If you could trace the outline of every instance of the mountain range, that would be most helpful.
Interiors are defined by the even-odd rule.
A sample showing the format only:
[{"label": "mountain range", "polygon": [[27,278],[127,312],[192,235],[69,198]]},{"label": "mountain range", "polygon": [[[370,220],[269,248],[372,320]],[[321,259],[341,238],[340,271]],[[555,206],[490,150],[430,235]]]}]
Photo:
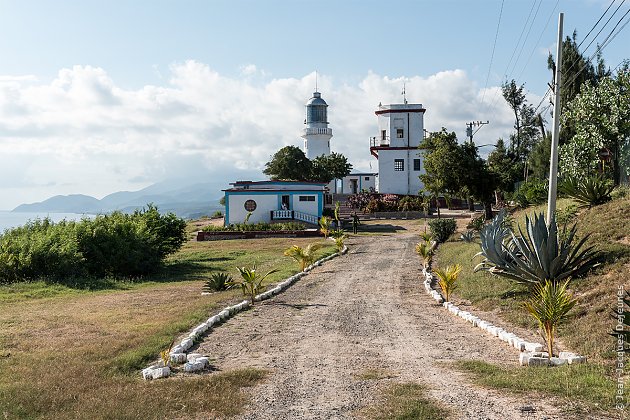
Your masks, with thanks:
[{"label": "mountain range", "polygon": [[125,212],[131,212],[152,203],[159,207],[160,212],[172,212],[182,218],[197,218],[204,215],[210,215],[216,211],[224,211],[223,206],[218,202],[222,196],[220,189],[226,187],[223,182],[210,182],[190,184],[186,184],[179,181],[167,181],[154,184],[138,191],[122,191],[113,193],[99,199],[86,195],[78,194],[54,196],[41,202],[20,205],[11,211],[16,212],[34,212],[95,214],[111,212],[117,210]]}]

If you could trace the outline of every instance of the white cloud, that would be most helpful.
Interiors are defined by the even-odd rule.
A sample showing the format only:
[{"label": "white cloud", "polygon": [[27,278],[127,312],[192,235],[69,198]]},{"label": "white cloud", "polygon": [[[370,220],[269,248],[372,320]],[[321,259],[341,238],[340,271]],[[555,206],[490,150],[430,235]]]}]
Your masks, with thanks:
[{"label": "white cloud", "polygon": [[[217,178],[227,183],[236,179],[262,178],[261,169],[275,151],[286,145],[301,145],[300,131],[303,127],[304,105],[312,93],[314,73],[298,78],[270,79],[254,65],[245,65],[237,78],[225,77],[203,63],[189,61],[172,65],[162,86],[148,85],[136,90],[122,89],[102,68],[79,66],[61,70],[51,83],[39,82],[31,76],[0,76],[0,155],[3,163],[0,167],[0,209],[11,208],[23,202],[39,201],[55,194],[81,193],[99,196],[122,189],[137,189],[162,179],[187,177],[191,182]],[[477,143],[494,143],[497,137],[509,135],[512,123],[511,113],[501,98],[491,101],[498,88],[489,88],[481,107],[482,92],[461,69],[441,72],[427,77],[414,76],[405,78],[408,101],[426,106],[425,127],[432,132],[444,126],[464,139],[465,122],[491,119],[491,124],[478,133]],[[377,132],[375,112],[378,103],[400,102],[403,78],[394,79],[369,72],[357,85],[339,84],[326,75],[318,75],[319,89],[329,105],[329,120],[334,133],[331,148],[347,156],[358,170],[376,169],[376,162],[369,154],[369,138]]]}]

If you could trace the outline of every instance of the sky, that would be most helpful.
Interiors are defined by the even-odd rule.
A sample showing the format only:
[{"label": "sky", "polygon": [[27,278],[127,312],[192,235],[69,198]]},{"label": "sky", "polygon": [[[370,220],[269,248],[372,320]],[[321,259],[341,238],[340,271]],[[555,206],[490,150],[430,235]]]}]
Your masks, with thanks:
[{"label": "sky", "polygon": [[[612,0],[482,0],[478,1],[270,0],[107,0],[0,0],[0,211],[60,194],[85,194],[100,198],[115,191],[140,189],[157,182],[175,180],[184,184],[212,181],[229,187],[229,181],[265,179],[261,171],[274,152],[287,145],[300,146],[306,102],[314,92],[316,75],[319,90],[329,105],[328,114],[333,134],[331,150],[344,154],[358,171],[377,170],[377,161],[369,154],[369,137],[377,135],[377,104],[400,103],[403,84],[409,103],[421,103],[426,109],[425,128],[433,132],[444,126],[464,140],[467,121],[490,121],[474,135],[478,145],[495,143],[498,138],[508,138],[513,129],[513,116],[499,92],[502,81],[514,79],[525,86],[530,104],[538,105],[552,77],[547,67],[548,52],[555,54],[559,11],[564,13],[564,35],[577,31],[580,43]],[[614,0],[610,10],[580,49],[589,57],[630,6]],[[626,28],[602,52],[611,69],[629,57],[630,29]],[[600,34],[595,35],[620,4],[619,10]]]}]

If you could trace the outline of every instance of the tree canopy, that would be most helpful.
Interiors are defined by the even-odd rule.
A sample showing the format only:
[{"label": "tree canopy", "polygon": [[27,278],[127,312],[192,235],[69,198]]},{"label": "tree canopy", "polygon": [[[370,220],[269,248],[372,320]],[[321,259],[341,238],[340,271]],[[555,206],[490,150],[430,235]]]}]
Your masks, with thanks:
[{"label": "tree canopy", "polygon": [[301,149],[295,146],[285,146],[275,153],[270,161],[266,163],[263,173],[275,180],[299,180],[301,181],[310,180],[312,169],[312,162],[309,160]]},{"label": "tree canopy", "polygon": [[344,155],[334,152],[327,156],[322,155],[312,160],[308,159],[301,149],[295,146],[285,146],[273,155],[270,161],[266,163],[266,167],[263,173],[276,180],[314,181],[327,183],[335,179],[340,179],[348,175],[352,169],[352,166]]},{"label": "tree canopy", "polygon": [[312,166],[311,179],[314,181],[324,182],[328,183],[334,179],[341,179],[351,173],[352,166],[344,155],[334,152],[327,156],[319,156],[312,160]]},{"label": "tree canopy", "polygon": [[615,183],[619,183],[622,175],[627,176],[630,172],[630,164],[628,154],[630,146],[630,70],[627,64],[615,75],[604,77],[597,85],[587,82],[582,86],[580,93],[567,104],[566,110],[562,117],[562,121],[573,126],[576,134],[565,144],[560,148],[560,171],[562,175],[568,175],[576,177],[594,176],[600,164],[600,152],[611,153],[611,158],[608,168],[609,174]]}]

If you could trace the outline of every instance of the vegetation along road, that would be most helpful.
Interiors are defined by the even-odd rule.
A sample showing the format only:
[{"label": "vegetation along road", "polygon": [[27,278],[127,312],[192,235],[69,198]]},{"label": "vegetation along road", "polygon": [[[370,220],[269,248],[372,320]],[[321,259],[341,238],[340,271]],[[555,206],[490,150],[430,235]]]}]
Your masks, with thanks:
[{"label": "vegetation along road", "polygon": [[216,369],[223,371],[246,367],[262,368],[270,371],[268,378],[253,389],[252,400],[242,418],[292,419],[297,418],[323,418],[390,417],[396,412],[397,396],[401,397],[401,404],[414,404],[410,409],[419,418],[443,418],[447,417],[472,419],[525,418],[523,411],[532,406],[537,410],[534,418],[562,418],[549,400],[541,401],[539,397],[510,397],[473,385],[463,374],[454,369],[452,362],[463,359],[482,359],[502,365],[517,363],[517,351],[481,333],[464,321],[449,314],[426,295],[419,280],[420,265],[414,251],[418,236],[408,232],[373,236],[355,236],[348,241],[350,252],[317,268],[281,295],[258,305],[213,331],[200,345],[198,352],[211,355]]}]

